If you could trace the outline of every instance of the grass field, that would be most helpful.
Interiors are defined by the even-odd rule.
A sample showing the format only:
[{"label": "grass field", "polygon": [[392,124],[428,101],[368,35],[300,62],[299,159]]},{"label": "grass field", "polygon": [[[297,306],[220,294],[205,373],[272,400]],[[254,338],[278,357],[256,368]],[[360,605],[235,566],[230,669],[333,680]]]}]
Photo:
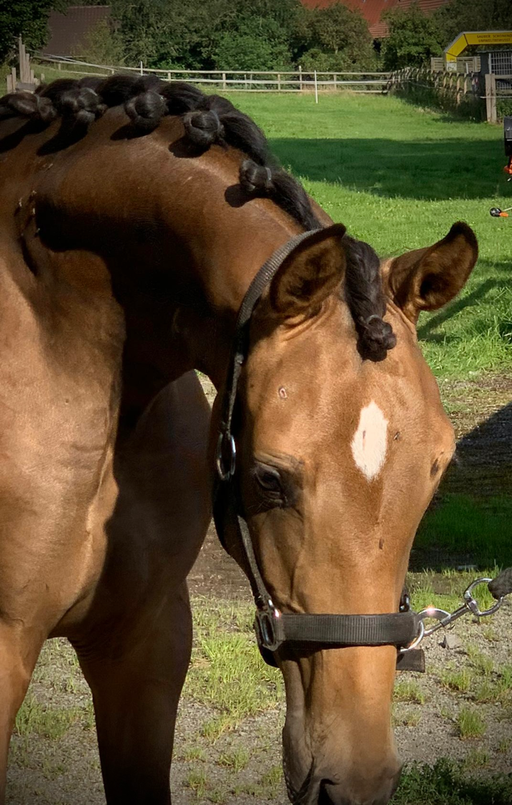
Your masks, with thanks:
[{"label": "grass field", "polygon": [[393,255],[430,244],[445,235],[454,221],[464,220],[475,229],[480,245],[480,260],[463,294],[448,308],[420,319],[419,332],[427,359],[438,377],[463,377],[512,365],[512,220],[491,218],[490,206],[512,206],[512,183],[507,185],[502,169],[505,162],[502,127],[455,120],[441,113],[419,109],[393,97],[324,95],[315,106],[314,97],[236,95],[233,100],[259,123],[271,141],[272,148],[284,165],[290,168],[334,220],[343,222],[352,234],[371,243],[380,255]]},{"label": "grass field", "polygon": [[[477,231],[481,257],[466,290],[444,311],[420,318],[419,332],[423,350],[438,379],[450,413],[457,415],[470,382],[475,390],[484,379],[512,372],[512,220],[490,218],[489,207],[512,205],[512,185],[506,185],[501,169],[504,162],[501,127],[463,122],[411,106],[392,97],[321,96],[317,107],[312,96],[278,96],[235,94],[232,100],[261,124],[278,158],[301,179],[307,189],[335,220],[346,224],[351,234],[367,240],[384,256],[431,244],[445,235],[454,221],[464,220]],[[266,766],[270,733],[278,753],[278,730],[254,735],[250,753],[241,741],[262,713],[282,713],[282,686],[279,676],[259,662],[250,632],[251,611],[248,604],[228,604],[195,597],[196,635],[192,668],[185,689],[185,703],[201,704],[208,716],[177,750],[177,763],[185,768],[182,784],[188,792],[183,801],[231,803],[250,796],[254,802],[282,802],[273,798],[280,779],[278,762]],[[413,684],[397,686],[395,713],[397,728],[405,736],[424,729],[427,710],[434,713],[436,729],[451,731],[457,758],[409,767],[394,801],[399,805],[512,805],[511,778],[485,775],[494,758],[511,752],[512,670],[497,629],[511,624],[510,616],[481,628],[474,624],[460,629],[464,639],[464,658],[451,664],[435,649],[428,676]],[[40,739],[46,747],[70,733],[76,740],[91,741],[92,713],[77,666],[64,646],[56,642],[46,649],[30,696],[19,716],[13,758],[19,769],[30,767],[29,752]],[[512,564],[511,498],[504,495],[480,500],[478,482],[465,493],[443,497],[421,527],[420,544],[437,543],[449,553],[464,550],[481,567]],[[474,575],[445,568],[444,574],[418,573],[410,578],[414,605],[419,608],[433,602],[450,610],[458,605],[460,593]],[[47,760],[49,779],[64,777],[54,750],[38,750]],[[60,706],[48,705],[50,689],[63,694]],[[485,407],[486,391],[473,394],[471,405]],[[247,780],[252,763],[261,767],[260,775]],[[213,756],[217,772],[214,776],[205,761]],[[490,726],[500,719],[495,736]],[[222,743],[235,734],[235,743]]]}]

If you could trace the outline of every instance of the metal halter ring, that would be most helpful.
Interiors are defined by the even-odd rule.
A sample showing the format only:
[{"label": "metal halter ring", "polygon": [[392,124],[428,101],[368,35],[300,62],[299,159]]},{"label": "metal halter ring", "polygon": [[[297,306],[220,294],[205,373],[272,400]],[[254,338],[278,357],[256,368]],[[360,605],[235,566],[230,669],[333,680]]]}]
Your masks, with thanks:
[{"label": "metal halter ring", "polygon": [[234,475],[236,466],[236,445],[233,436],[229,433],[229,437],[225,432],[221,432],[218,439],[216,455],[216,466],[219,477],[223,481],[227,481]]},{"label": "metal halter ring", "polygon": [[418,622],[418,634],[414,640],[407,646],[400,649],[400,653],[402,654],[412,650],[416,649],[422,641],[425,635],[425,626],[423,620],[420,619]]}]

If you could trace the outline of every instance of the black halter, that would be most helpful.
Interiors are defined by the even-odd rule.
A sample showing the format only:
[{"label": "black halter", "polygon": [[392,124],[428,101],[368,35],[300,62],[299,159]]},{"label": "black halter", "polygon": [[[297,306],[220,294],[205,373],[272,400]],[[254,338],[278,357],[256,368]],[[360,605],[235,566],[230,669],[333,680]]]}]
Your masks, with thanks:
[{"label": "black halter", "polygon": [[[403,597],[399,612],[373,615],[335,614],[281,613],[275,606],[261,576],[248,527],[245,519],[236,481],[236,444],[232,431],[232,420],[241,370],[248,353],[250,319],[264,289],[270,282],[285,259],[299,243],[308,238],[312,233],[306,232],[293,238],[277,250],[260,269],[251,284],[240,307],[235,330],[234,342],[222,407],[216,458],[216,474],[213,499],[213,513],[219,539],[225,548],[225,530],[234,527],[243,550],[247,573],[256,605],[255,631],[262,656],[268,664],[276,665],[273,655],[283,644],[293,644],[295,649],[312,650],[316,648],[393,645],[398,648],[406,646],[418,635],[418,619]],[[411,652],[400,656],[405,660]],[[405,667],[406,661],[399,663],[399,667]]]}]

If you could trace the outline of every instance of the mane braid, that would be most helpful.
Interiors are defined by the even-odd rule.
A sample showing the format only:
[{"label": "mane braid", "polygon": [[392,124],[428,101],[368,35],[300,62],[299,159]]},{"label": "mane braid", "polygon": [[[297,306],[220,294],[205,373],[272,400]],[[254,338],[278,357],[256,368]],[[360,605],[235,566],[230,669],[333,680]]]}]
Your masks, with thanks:
[{"label": "mane braid", "polygon": [[396,346],[396,337],[390,324],[383,320],[386,310],[386,299],[382,285],[379,258],[370,245],[345,235],[342,241],[345,247],[346,260],[345,287],[345,299],[352,315],[359,338],[359,350],[363,359],[378,361],[385,359],[388,350]]},{"label": "mane braid", "polygon": [[106,78],[89,76],[78,80],[63,78],[46,85],[38,87],[35,94],[24,92],[12,93],[0,99],[0,119],[19,116],[31,119],[44,128],[57,117],[61,118],[61,128],[58,135],[61,148],[85,135],[90,125],[109,108],[124,105],[134,136],[144,136],[157,128],[163,117],[170,115],[182,117],[186,142],[200,154],[214,144],[236,148],[248,157],[241,166],[240,185],[249,197],[268,197],[307,230],[317,229],[322,227],[313,212],[309,198],[300,184],[289,174],[279,167],[270,153],[268,143],[262,131],[248,116],[234,107],[231,101],[216,94],[206,95],[198,88],[180,81],[165,82],[155,76],[114,75]]}]

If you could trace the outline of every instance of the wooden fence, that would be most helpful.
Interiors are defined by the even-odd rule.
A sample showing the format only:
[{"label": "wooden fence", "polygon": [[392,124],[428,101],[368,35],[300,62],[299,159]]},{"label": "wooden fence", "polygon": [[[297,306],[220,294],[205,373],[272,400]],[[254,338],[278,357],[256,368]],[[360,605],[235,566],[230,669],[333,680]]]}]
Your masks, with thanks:
[{"label": "wooden fence", "polygon": [[483,76],[476,72],[470,73],[446,71],[436,71],[425,68],[406,68],[392,74],[389,84],[389,90],[422,102],[431,101],[441,108],[454,111],[458,111],[476,119],[484,119],[495,124],[501,116],[501,105],[509,101],[512,109],[512,76],[504,76],[491,74]]},{"label": "wooden fence", "polygon": [[497,75],[492,73],[485,75],[485,90],[486,114],[488,122],[497,123],[499,118],[502,116],[499,109],[500,101],[510,101],[510,110],[509,114],[512,114],[512,75]]},{"label": "wooden fence", "polygon": [[424,90],[426,94],[436,95],[440,101],[446,101],[455,106],[459,106],[465,101],[480,101],[480,75],[476,73],[459,73],[444,71],[434,71],[424,67],[413,67],[400,70],[392,74],[390,81],[390,91],[408,94],[417,90]]},{"label": "wooden fence", "polygon": [[7,92],[10,93],[19,90],[34,90],[38,83],[35,78],[33,70],[30,65],[30,58],[26,50],[21,37],[18,37],[18,74],[15,67],[11,68],[11,72],[7,77]]},{"label": "wooden fence", "polygon": [[152,74],[157,75],[169,81],[180,80],[195,84],[208,85],[226,91],[275,92],[318,92],[348,90],[359,93],[381,94],[386,92],[391,74],[387,72],[357,71],[334,72],[314,71],[304,71],[299,67],[297,71],[231,71],[213,70],[209,71],[149,69],[142,64],[138,67],[120,67],[100,65],[61,57],[48,57],[38,56],[36,61],[70,75],[106,75],[118,72],[143,75]]}]

